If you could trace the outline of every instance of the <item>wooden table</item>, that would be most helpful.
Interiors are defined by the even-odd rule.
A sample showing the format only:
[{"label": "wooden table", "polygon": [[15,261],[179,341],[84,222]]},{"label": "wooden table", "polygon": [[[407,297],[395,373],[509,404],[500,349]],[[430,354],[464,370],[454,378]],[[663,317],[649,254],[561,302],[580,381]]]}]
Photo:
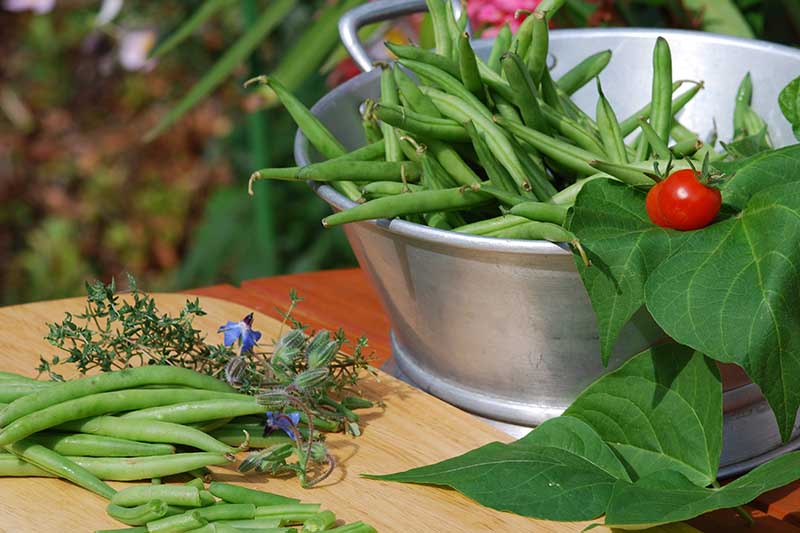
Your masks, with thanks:
[{"label": "wooden table", "polygon": [[[359,269],[348,269],[263,278],[245,282],[239,287],[221,285],[185,291],[192,294],[211,296],[240,304],[270,316],[280,317],[280,311],[289,307],[289,290],[294,288],[303,299],[293,314],[299,320],[317,329],[322,328],[333,330],[342,327],[351,339],[365,334],[375,355],[374,366],[383,365],[391,356],[388,318],[365,275]],[[704,532],[736,532],[800,533],[800,481],[789,486],[766,493],[750,504],[748,508],[755,520],[755,526],[749,529],[734,511],[724,510],[711,513],[690,521],[691,525]]]}]

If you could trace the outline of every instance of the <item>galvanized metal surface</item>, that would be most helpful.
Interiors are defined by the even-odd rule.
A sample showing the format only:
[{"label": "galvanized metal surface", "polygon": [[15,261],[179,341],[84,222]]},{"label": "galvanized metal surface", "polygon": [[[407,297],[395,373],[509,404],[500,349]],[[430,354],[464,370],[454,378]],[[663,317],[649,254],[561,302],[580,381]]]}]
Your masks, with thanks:
[{"label": "galvanized metal surface", "polygon": [[[345,231],[361,267],[368,273],[391,317],[393,353],[402,372],[422,388],[447,401],[482,416],[521,426],[532,426],[559,414],[584,388],[605,371],[600,364],[598,336],[594,314],[569,252],[547,241],[519,241],[461,235],[399,220],[381,220],[347,225]],[[559,30],[551,32],[551,50],[557,61],[552,73],[556,77],[591,53],[610,48],[615,56],[601,76],[605,92],[621,118],[633,113],[650,99],[651,53],[657,35],[668,39],[674,60],[674,79],[705,80],[706,88],[681,113],[680,121],[697,132],[708,133],[715,118],[721,139],[731,137],[733,101],[739,80],[750,70],[754,87],[753,107],[767,120],[773,141],[778,145],[794,143],[792,132],[777,107],[777,94],[783,86],[800,73],[800,52],[783,46],[716,35],[675,30],[599,29],[591,30]],[[781,445],[775,420],[755,385],[749,384],[726,391],[722,474],[728,475],[754,466],[762,455],[777,451]],[[365,100],[379,95],[378,72],[361,74],[324,97],[312,109],[344,144],[352,149],[364,143],[358,107]],[[646,312],[639,313],[623,331],[609,368],[613,368],[663,335]],[[314,185],[316,192],[337,211],[354,205],[329,187]],[[299,134],[295,146],[295,159],[301,166],[319,158]],[[596,100],[594,87],[586,87],[573,96],[580,106],[592,113]],[[476,40],[476,52],[487,55],[491,42]],[[800,447],[796,440],[789,447]]]}]

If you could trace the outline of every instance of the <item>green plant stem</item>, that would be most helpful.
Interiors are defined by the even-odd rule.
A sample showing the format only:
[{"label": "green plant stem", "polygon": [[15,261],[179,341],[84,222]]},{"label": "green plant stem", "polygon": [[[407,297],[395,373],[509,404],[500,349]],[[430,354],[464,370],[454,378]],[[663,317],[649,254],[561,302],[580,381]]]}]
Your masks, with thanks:
[{"label": "green plant stem", "polygon": [[[254,234],[258,259],[250,263],[254,269],[258,269],[257,274],[269,276],[278,273],[278,263],[276,251],[276,229],[274,215],[272,195],[270,189],[274,186],[265,180],[256,185],[260,205],[256,205],[253,210]],[[270,156],[268,142],[269,138],[267,113],[263,110],[258,110],[248,114],[246,123],[248,142],[250,149],[250,163],[257,168],[269,167]],[[252,27],[257,17],[257,6],[255,0],[243,0],[242,5],[243,18],[247,21],[248,28]],[[256,73],[261,72],[261,64],[256,54],[251,54],[249,61],[251,72]]]},{"label": "green plant stem", "polygon": [[[754,524],[754,520],[751,514],[742,506],[736,506],[734,509],[746,523],[748,527],[752,527]],[[716,480],[712,482],[712,486],[717,489],[721,488],[720,484]]]}]

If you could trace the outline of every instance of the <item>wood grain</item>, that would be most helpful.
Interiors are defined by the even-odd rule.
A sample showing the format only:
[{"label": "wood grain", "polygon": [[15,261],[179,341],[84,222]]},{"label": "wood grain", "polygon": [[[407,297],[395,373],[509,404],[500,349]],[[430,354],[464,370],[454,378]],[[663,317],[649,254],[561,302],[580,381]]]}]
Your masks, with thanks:
[{"label": "wood grain", "polygon": [[[364,411],[364,436],[357,438],[334,435],[328,441],[341,466],[333,476],[314,489],[304,490],[293,480],[268,480],[260,475],[243,476],[231,468],[214,468],[216,479],[235,482],[323,504],[346,521],[364,520],[383,532],[469,532],[490,531],[579,532],[586,524],[537,521],[484,508],[453,491],[434,487],[373,481],[358,477],[362,473],[388,473],[439,461],[495,440],[508,441],[508,436],[468,415],[385,374],[378,380],[371,380],[363,386],[368,397],[385,401],[385,408]],[[48,531],[88,531],[121,526],[105,515],[103,499],[61,480],[2,478],[0,482],[0,531],[17,533]],[[0,308],[0,369],[31,375],[40,355],[50,355],[54,350],[42,339],[47,330],[46,323],[60,320],[64,311],[79,312],[84,304],[81,298]],[[249,310],[236,304],[210,298],[201,298],[201,304],[209,315],[196,319],[196,325],[213,339],[217,325],[242,316]],[[278,337],[279,323],[263,315],[257,315],[256,323],[266,339]],[[162,311],[176,312],[187,296],[162,294],[156,298]],[[111,484],[118,488],[126,483]]]}]

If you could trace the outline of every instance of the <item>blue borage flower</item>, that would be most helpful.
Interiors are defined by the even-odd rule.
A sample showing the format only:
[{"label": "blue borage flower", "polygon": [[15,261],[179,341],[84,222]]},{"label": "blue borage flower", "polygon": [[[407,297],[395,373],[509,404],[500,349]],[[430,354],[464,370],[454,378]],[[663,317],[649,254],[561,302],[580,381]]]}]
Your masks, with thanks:
[{"label": "blue borage flower", "polygon": [[238,322],[229,321],[225,324],[219,327],[218,333],[224,333],[224,346],[230,346],[239,341],[241,345],[241,353],[251,351],[261,337],[261,333],[252,329],[254,317],[252,312]]},{"label": "blue borage flower", "polygon": [[279,412],[267,411],[265,414],[265,426],[264,435],[276,429],[279,429],[283,431],[293,440],[295,440],[295,430],[300,421],[300,413],[298,412],[283,413]]}]

